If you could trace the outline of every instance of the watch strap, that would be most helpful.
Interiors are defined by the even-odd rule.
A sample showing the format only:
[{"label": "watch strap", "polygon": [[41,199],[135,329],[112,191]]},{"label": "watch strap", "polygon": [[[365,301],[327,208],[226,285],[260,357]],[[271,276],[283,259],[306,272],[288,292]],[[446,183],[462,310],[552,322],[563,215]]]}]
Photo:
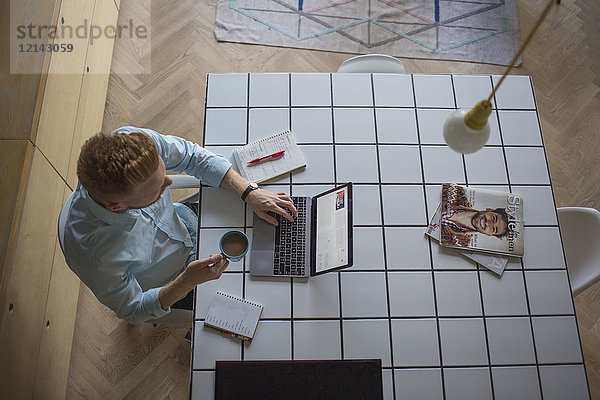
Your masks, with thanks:
[{"label": "watch strap", "polygon": [[246,198],[250,192],[256,189],[258,189],[258,186],[254,185],[248,185],[248,186],[245,190],[241,196],[241,198],[244,202],[246,199]]}]

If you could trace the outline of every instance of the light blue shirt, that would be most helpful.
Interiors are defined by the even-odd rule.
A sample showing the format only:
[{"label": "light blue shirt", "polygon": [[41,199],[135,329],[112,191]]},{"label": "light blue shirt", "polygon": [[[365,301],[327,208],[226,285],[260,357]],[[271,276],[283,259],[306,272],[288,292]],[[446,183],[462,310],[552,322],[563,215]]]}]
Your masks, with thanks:
[{"label": "light blue shirt", "polygon": [[[170,191],[166,189],[158,201],[143,209],[129,209],[122,212],[111,212],[95,202],[83,186],[79,185],[74,193],[65,226],[64,241],[64,251],[67,264],[93,292],[99,301],[114,311],[118,317],[136,325],[149,319],[162,317],[171,310],[162,310],[158,297],[161,288],[180,274],[195,256],[196,227],[197,219],[190,209],[180,204],[173,204]],[[198,145],[178,137],[160,134],[152,130],[127,126],[113,131],[121,133],[141,132],[149,136],[154,142],[167,170],[183,172],[196,177],[203,183],[217,188],[231,165],[225,158],[215,155]]]}]

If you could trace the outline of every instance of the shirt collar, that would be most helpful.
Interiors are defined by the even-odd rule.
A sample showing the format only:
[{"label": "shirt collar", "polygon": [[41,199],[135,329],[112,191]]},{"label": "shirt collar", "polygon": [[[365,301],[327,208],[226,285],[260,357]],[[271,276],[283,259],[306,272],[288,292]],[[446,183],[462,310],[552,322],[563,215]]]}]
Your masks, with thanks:
[{"label": "shirt collar", "polygon": [[78,190],[81,197],[85,200],[86,204],[93,215],[108,225],[116,226],[130,232],[136,222],[140,212],[139,210],[128,209],[121,212],[113,212],[108,210],[94,201],[87,191],[83,186],[78,185]]}]

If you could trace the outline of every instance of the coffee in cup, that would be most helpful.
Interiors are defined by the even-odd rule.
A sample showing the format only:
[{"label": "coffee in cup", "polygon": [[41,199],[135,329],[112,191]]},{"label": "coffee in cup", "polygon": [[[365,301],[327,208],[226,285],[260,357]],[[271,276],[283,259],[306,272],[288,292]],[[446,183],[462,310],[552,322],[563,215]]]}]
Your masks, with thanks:
[{"label": "coffee in cup", "polygon": [[243,232],[234,230],[226,232],[221,238],[219,246],[221,253],[224,257],[230,261],[235,262],[240,261],[244,257],[247,252],[249,244],[248,238]]}]

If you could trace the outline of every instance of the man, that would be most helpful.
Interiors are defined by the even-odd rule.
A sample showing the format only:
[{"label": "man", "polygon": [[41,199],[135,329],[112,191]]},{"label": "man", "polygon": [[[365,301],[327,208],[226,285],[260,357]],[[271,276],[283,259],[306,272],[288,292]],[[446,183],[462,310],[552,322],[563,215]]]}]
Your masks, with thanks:
[{"label": "man", "polygon": [[484,212],[473,208],[467,198],[464,188],[455,185],[452,189],[451,199],[447,212],[442,212],[441,219],[441,238],[448,238],[453,244],[465,247],[469,242],[473,233],[478,232],[490,236],[494,236],[501,239],[509,234],[508,214],[504,208],[497,208],[495,209],[487,208]]},{"label": "man", "polygon": [[152,130],[127,126],[118,129],[110,135],[97,134],[83,145],[77,164],[78,186],[73,195],[65,226],[64,241],[64,253],[68,265],[93,292],[99,301],[114,311],[118,317],[135,324],[167,315],[174,304],[187,295],[199,284],[220,277],[229,262],[220,255],[213,255],[196,261],[197,217],[189,206],[173,202],[168,187],[173,181],[164,171],[169,170],[184,172],[197,178],[207,185],[228,189],[244,199],[260,217],[275,225],[278,221],[268,212],[280,214],[292,222],[293,218],[285,209],[296,216],[297,212],[289,196],[257,188],[234,171],[227,160],[210,152],[196,144],[174,136],[162,135]]},{"label": "man", "polygon": [[494,236],[501,238],[508,234],[508,216],[504,208],[500,208],[494,209],[488,208],[484,211],[474,209],[459,207],[455,207],[442,214],[442,224],[449,226],[453,229],[460,232],[479,232],[490,236]]}]

